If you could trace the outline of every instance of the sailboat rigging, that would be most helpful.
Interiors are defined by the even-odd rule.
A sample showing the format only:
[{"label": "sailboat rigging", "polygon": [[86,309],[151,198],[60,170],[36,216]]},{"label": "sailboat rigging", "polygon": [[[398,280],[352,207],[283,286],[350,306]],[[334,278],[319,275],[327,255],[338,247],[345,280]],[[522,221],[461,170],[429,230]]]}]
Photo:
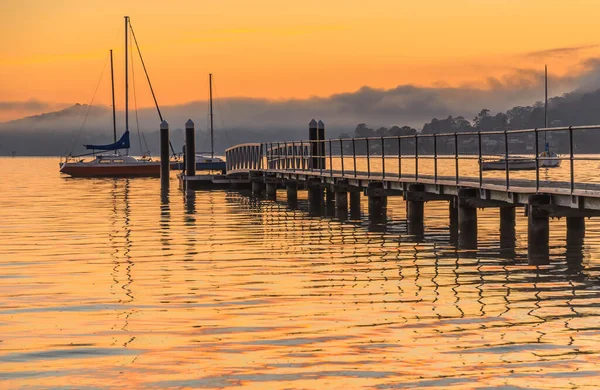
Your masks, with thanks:
[{"label": "sailboat rigging", "polygon": [[[160,176],[160,163],[149,159],[137,159],[128,155],[130,144],[129,117],[129,69],[128,38],[131,33],[140,57],[153,97],[161,122],[162,117],[139,47],[128,16],[125,17],[125,131],[117,141],[116,126],[116,118],[114,88],[114,73],[112,49],[110,53],[111,69],[111,84],[113,112],[113,144],[85,144],[84,147],[92,153],[75,156],[68,155],[60,166],[60,172],[73,176],[84,177],[136,176],[156,177]],[[80,157],[92,155],[96,158],[91,161],[83,161]],[[115,150],[116,154],[100,154],[96,155],[96,151],[106,152]],[[118,150],[125,150],[125,155],[118,154]]]},{"label": "sailboat rigging", "polygon": [[[540,161],[539,166],[547,168],[554,167],[560,167],[561,161],[558,155],[550,150],[550,147],[547,138],[547,131],[544,131],[544,151],[539,154]],[[548,68],[545,64],[545,73],[544,84],[545,90],[544,113],[544,128],[548,129]]]},{"label": "sailboat rigging", "polygon": [[[506,156],[499,159],[480,161],[482,170],[506,170],[508,166],[508,170],[534,170],[538,168],[549,168],[560,167],[561,160],[557,154],[551,151],[547,139],[547,131],[544,131],[544,151],[542,152],[535,158],[511,156]],[[544,129],[548,129],[548,78],[547,65],[545,65],[544,82]]]},{"label": "sailboat rigging", "polygon": [[197,153],[195,157],[197,171],[221,171],[223,174],[226,170],[226,164],[223,159],[214,156],[214,117],[213,108],[212,77],[212,72],[209,76],[209,108],[210,130],[210,142],[211,148],[210,153],[210,157],[206,156],[202,153]]}]

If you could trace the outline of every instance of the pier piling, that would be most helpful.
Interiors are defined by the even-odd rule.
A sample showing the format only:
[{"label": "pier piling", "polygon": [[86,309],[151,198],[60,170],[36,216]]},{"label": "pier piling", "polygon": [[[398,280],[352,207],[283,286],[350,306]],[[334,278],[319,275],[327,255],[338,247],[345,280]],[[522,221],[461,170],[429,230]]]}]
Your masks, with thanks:
[{"label": "pier piling", "polygon": [[361,215],[361,209],[360,204],[361,202],[360,197],[361,199],[361,194],[358,190],[356,191],[349,191],[350,213],[351,218],[355,220],[360,219]]},{"label": "pier piling", "polygon": [[376,223],[383,223],[386,221],[387,203],[387,197],[381,183],[379,182],[374,182],[369,184],[367,189],[369,218],[371,222]]},{"label": "pier piling", "polygon": [[516,218],[515,207],[510,206],[508,207],[499,207],[500,223],[500,245],[502,249],[507,249],[514,248],[516,239],[515,234],[515,228]]},{"label": "pier piling", "polygon": [[286,184],[287,199],[288,205],[291,208],[297,208],[297,182],[293,181],[287,181]]},{"label": "pier piling", "polygon": [[333,190],[329,188],[326,188],[325,191],[326,207],[326,211],[328,216],[334,216],[335,214],[335,194]]},{"label": "pier piling", "polygon": [[307,183],[308,194],[309,208],[310,213],[319,215],[322,213],[323,201],[323,189],[319,180],[309,180]]},{"label": "pier piling", "polygon": [[266,184],[266,195],[267,199],[272,200],[276,200],[276,196],[277,184],[274,182],[267,181]]},{"label": "pier piling", "polygon": [[170,167],[169,144],[169,126],[167,122],[163,120],[160,126],[160,169],[161,191],[161,196],[163,199],[168,195],[170,183]]},{"label": "pier piling", "polygon": [[249,175],[251,183],[251,192],[252,196],[256,197],[260,196],[263,192],[265,188],[265,184],[263,176],[260,173],[256,172],[251,172]]},{"label": "pier piling", "polygon": [[341,220],[346,220],[348,216],[348,186],[347,181],[341,181],[337,182],[337,185],[333,186],[333,190],[335,194],[335,217]]},{"label": "pier piling", "polygon": [[458,220],[459,246],[466,249],[473,249],[477,248],[477,208],[473,206],[469,203],[469,199],[477,196],[476,190],[461,188],[458,191]]},{"label": "pier piling", "polygon": [[449,231],[450,237],[452,241],[456,241],[458,234],[458,202],[456,197],[449,201]]},{"label": "pier piling", "polygon": [[528,262],[532,265],[541,265],[549,263],[549,212],[542,206],[550,204],[550,197],[547,195],[530,195],[528,202]]},{"label": "pier piling", "polygon": [[567,229],[567,235],[566,239],[567,243],[566,248],[567,260],[572,261],[574,260],[581,261],[583,257],[583,246],[585,234],[585,221],[584,217],[567,217],[566,225]]},{"label": "pier piling", "polygon": [[424,203],[423,199],[416,196],[415,192],[422,192],[424,189],[422,185],[410,185],[406,194],[407,229],[409,234],[420,236],[424,235]]},{"label": "pier piling", "polygon": [[190,118],[185,125],[185,148],[186,154],[185,165],[186,176],[193,176],[196,174],[195,151],[195,128],[194,123]]}]

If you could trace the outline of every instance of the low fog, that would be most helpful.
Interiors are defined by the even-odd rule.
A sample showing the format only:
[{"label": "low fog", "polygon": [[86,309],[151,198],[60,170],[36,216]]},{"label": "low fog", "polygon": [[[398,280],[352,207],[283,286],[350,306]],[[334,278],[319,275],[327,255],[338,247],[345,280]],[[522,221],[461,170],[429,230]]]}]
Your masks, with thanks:
[{"label": "low fog", "polygon": [[[365,123],[372,127],[411,126],[419,131],[434,118],[445,118],[451,115],[471,120],[484,108],[493,112],[504,112],[515,106],[533,105],[543,99],[543,70],[515,69],[510,76],[498,79],[490,78],[477,85],[457,87],[422,87],[411,85],[401,85],[391,89],[379,89],[364,87],[356,91],[306,99],[275,100],[252,98],[224,98],[215,101],[215,147],[218,154],[233,144],[271,140],[298,140],[307,138],[307,124],[313,118],[324,120],[327,130],[327,137],[336,137],[343,133],[354,134],[358,123]],[[65,109],[0,124],[0,155],[10,155],[13,151],[18,155],[62,155],[68,152],[82,153],[84,143],[112,143],[112,115],[109,107],[99,106],[74,105]],[[197,150],[206,151],[209,145],[207,116],[209,104],[205,101],[197,101],[181,105],[161,107],[163,117],[169,122],[172,132],[171,137],[175,148],[180,150],[183,143],[183,125],[189,117],[197,124]],[[589,59],[583,65],[584,71],[575,76],[551,77],[549,83],[553,96],[560,96],[568,92],[570,101],[600,87],[600,59]],[[154,154],[158,153],[158,137],[159,119],[154,107],[139,110],[139,129]],[[132,153],[140,154],[135,113],[130,112],[130,122]],[[12,109],[20,104],[44,108],[44,102],[31,101],[27,102],[0,102],[0,110]],[[124,127],[124,112],[117,112],[117,133],[122,134]]]}]

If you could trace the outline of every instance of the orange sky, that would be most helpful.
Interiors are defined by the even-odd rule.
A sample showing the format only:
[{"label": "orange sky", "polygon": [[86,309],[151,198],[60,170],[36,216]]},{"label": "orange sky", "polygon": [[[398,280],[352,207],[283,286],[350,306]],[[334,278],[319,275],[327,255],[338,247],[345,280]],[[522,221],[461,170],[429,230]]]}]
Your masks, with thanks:
[{"label": "orange sky", "polygon": [[[207,73],[215,73],[216,97],[239,96],[278,98],[303,98],[355,90],[364,85],[381,88],[391,88],[401,84],[458,86],[467,83],[485,88],[485,78],[512,74],[516,68],[542,68],[546,62],[555,75],[570,73],[581,60],[599,54],[597,16],[600,12],[600,3],[595,0],[471,0],[371,1],[305,0],[300,2],[261,0],[224,0],[208,2],[194,0],[148,1],[106,0],[102,1],[62,0],[3,0],[0,5],[3,21],[0,25],[0,102],[21,102],[34,99],[44,102],[66,104],[89,102],[110,48],[115,50],[118,108],[123,108],[123,15],[129,15],[138,38],[160,103],[164,106],[207,98]],[[152,104],[140,69],[136,69],[139,106],[148,106]],[[97,103],[110,104],[109,78],[105,76],[98,93]],[[24,113],[0,106],[0,120],[12,119]],[[574,52],[527,54],[551,49],[590,46]]]}]

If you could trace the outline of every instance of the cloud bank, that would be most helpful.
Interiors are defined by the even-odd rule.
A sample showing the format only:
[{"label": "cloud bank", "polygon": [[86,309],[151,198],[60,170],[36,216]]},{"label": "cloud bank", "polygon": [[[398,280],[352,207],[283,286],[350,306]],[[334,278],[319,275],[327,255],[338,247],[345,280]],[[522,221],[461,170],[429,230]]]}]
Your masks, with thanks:
[{"label": "cloud bank", "polygon": [[[424,87],[408,84],[389,89],[378,89],[365,86],[354,92],[340,93],[325,97],[313,97],[306,99],[288,99],[276,100],[240,97],[219,99],[215,103],[215,129],[217,149],[221,150],[231,145],[243,142],[258,142],[268,140],[299,140],[307,137],[307,124],[313,118],[322,120],[326,123],[328,137],[335,137],[342,132],[352,133],[358,123],[367,123],[372,129],[380,126],[407,125],[420,129],[434,117],[461,116],[471,120],[483,107],[497,113],[519,105],[531,105],[544,99],[543,70],[514,68],[504,77],[483,79],[480,84],[472,84],[455,87]],[[75,136],[75,145],[86,142],[103,143],[112,140],[112,116],[109,107],[94,107],[90,112],[86,106],[75,106],[65,110],[0,124],[0,143],[16,145],[8,141],[10,135],[19,134],[21,142],[26,134],[48,137],[67,144]],[[549,80],[550,96],[559,96],[568,92],[585,92],[600,88],[600,58],[588,58],[580,63],[572,72],[562,76],[551,76]],[[163,116],[169,123],[172,130],[182,129],[187,118],[194,120],[201,142],[205,142],[207,135],[207,101],[198,101],[185,104],[162,107]],[[154,109],[146,108],[139,111],[139,129],[147,135],[158,131],[159,125],[158,115]],[[10,109],[14,107],[45,107],[43,102],[29,101],[25,102],[0,102],[0,109]],[[137,126],[133,112],[130,116],[130,128],[135,135]],[[123,112],[118,112],[118,131],[123,132]],[[552,50],[555,54],[569,52],[578,48],[561,48]],[[88,115],[84,125],[84,118],[87,111]]]}]

